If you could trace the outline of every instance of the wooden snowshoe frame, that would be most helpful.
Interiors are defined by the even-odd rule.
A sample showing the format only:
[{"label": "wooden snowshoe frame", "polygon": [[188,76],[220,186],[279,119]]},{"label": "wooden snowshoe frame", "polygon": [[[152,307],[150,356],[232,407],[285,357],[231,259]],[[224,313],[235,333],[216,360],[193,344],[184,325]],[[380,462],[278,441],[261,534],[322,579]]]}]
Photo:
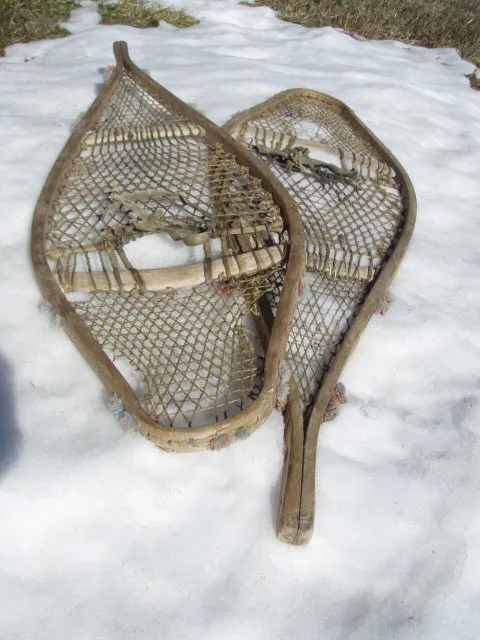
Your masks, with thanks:
[{"label": "wooden snowshoe frame", "polygon": [[[335,385],[358,340],[386,292],[404,255],[413,232],[416,214],[416,198],[410,179],[397,159],[346,105],[330,96],[306,89],[293,89],[281,93],[234,117],[223,127],[262,160],[290,193],[297,205],[305,228],[307,259],[303,287],[310,292],[299,302],[287,348],[287,357],[292,374],[285,416],[285,457],[276,535],[283,541],[298,545],[308,543],[313,533],[315,506],[315,472],[317,441],[321,424],[335,414],[335,398],[344,393]],[[283,274],[280,268],[276,276],[279,288],[263,298],[263,318],[271,317],[266,330],[273,326]]]},{"label": "wooden snowshoe frame", "polygon": [[[31,249],[34,270],[42,294],[62,320],[67,333],[108,390],[118,397],[138,431],[164,450],[189,451],[220,448],[250,434],[264,422],[275,405],[277,379],[295,309],[304,257],[303,229],[295,205],[285,189],[251,153],[214,124],[151,79],[132,62],[125,42],[114,43],[116,66],[106,86],[77,125],[51,171],[37,203],[33,220]],[[127,243],[155,232],[165,233],[190,245],[203,244],[206,259],[199,265],[141,271],[130,263],[124,249]],[[264,359],[258,356],[254,343],[259,333],[251,319],[258,317],[258,301],[269,285],[268,278],[281,262],[287,268],[281,298]],[[125,358],[142,377],[148,390],[143,396],[135,391],[115,365],[116,358]],[[214,260],[211,255],[210,240],[220,238],[223,256]],[[71,297],[83,291],[88,299],[79,301]]]}]

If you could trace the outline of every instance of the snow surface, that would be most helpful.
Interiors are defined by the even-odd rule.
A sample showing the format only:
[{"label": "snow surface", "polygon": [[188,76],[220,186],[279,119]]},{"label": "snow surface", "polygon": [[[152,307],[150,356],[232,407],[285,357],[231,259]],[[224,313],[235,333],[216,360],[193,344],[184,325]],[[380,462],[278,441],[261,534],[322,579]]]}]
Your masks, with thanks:
[{"label": "snow surface", "polygon": [[[1,399],[0,464],[0,636],[1,640],[130,639],[328,640],[365,639],[475,640],[479,637],[480,495],[480,292],[480,93],[472,91],[464,75],[473,69],[451,49],[427,50],[395,42],[366,42],[330,28],[308,29],[279,21],[270,9],[241,7],[235,0],[185,0],[185,4],[202,22],[185,31],[163,24],[155,30],[99,26],[94,3],[87,2],[71,16],[69,38],[12,46],[0,63],[0,199]],[[106,408],[100,383],[62,332],[54,331],[38,309],[40,298],[29,259],[29,234],[34,203],[77,115],[88,107],[102,84],[102,69],[112,62],[112,41],[127,39],[133,60],[171,90],[221,125],[231,115],[289,87],[307,87],[331,94],[348,103],[398,157],[412,177],[420,208],[413,242],[393,287],[394,301],[388,315],[372,320],[342,378],[349,400],[338,419],[322,428],[318,456],[316,529],[311,544],[304,549],[283,545],[273,535],[282,463],[283,425],[278,412],[248,441],[218,453],[166,454],[138,436],[123,433]]]}]

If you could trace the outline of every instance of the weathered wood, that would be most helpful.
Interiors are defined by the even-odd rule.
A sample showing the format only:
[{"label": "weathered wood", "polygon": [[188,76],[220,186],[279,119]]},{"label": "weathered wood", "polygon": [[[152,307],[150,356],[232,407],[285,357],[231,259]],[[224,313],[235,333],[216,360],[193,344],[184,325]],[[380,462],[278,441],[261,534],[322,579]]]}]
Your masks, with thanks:
[{"label": "weathered wood", "polygon": [[[256,121],[293,98],[320,105],[334,106],[350,126],[374,148],[381,161],[371,162],[367,156],[356,155],[360,167],[371,169],[365,174],[374,178],[380,173],[396,180],[402,191],[404,210],[403,224],[384,260],[371,278],[361,278],[366,284],[371,281],[362,305],[355,318],[339,345],[317,392],[312,409],[306,419],[302,414],[295,386],[293,385],[285,415],[285,458],[277,524],[277,536],[285,542],[299,545],[308,543],[313,533],[315,508],[315,474],[316,452],[319,430],[324,420],[326,410],[338,379],[359,338],[388,288],[405,253],[412,235],[416,216],[416,196],[409,177],[397,159],[346,105],[330,96],[306,89],[294,89],[283,92],[264,102],[235,116],[224,126],[225,130],[245,141],[258,144],[258,139],[270,148],[278,150],[295,147],[304,147],[312,151],[328,154],[342,167],[342,153],[329,145],[261,128],[258,124],[252,125],[251,120]],[[352,164],[354,154],[343,153],[343,157]],[[307,255],[307,270],[310,261]]]},{"label": "weathered wood", "polygon": [[[234,442],[238,434],[250,433],[259,427],[270,414],[275,402],[276,378],[280,363],[285,353],[287,339],[293,316],[298,292],[298,284],[305,260],[303,231],[296,207],[287,192],[260,163],[241,145],[200,114],[155,82],[130,60],[126,43],[117,41],[114,46],[116,68],[105,87],[85,115],[81,118],[53,167],[38,200],[33,219],[31,244],[32,258],[35,274],[42,293],[62,319],[65,330],[107,389],[120,397],[126,409],[135,419],[138,431],[162,448],[171,451],[195,451],[214,448],[219,439],[224,443]],[[263,385],[259,396],[248,406],[234,415],[210,424],[193,428],[168,427],[161,424],[146,413],[132,388],[112,362],[70,303],[56,280],[48,262],[45,242],[49,221],[63,185],[74,161],[88,144],[95,144],[94,131],[116,92],[125,73],[172,113],[179,114],[189,123],[189,135],[201,134],[212,148],[219,144],[228,153],[233,155],[239,165],[247,168],[251,176],[258,178],[263,188],[270,193],[281,214],[289,235],[286,282],[266,355]],[[134,141],[137,146],[144,138],[151,144],[150,133],[137,133]],[[111,144],[110,133],[105,144]],[[73,276],[78,282],[79,272]]]},{"label": "weathered wood", "polygon": [[[285,246],[280,246],[267,249],[261,249],[245,253],[213,260],[211,264],[211,276],[213,280],[225,278],[228,270],[230,277],[252,274],[280,263],[284,260],[287,250]],[[165,290],[170,288],[177,289],[188,287],[193,287],[206,282],[204,264],[199,263],[177,267],[170,267],[155,269],[138,270],[137,273],[143,281],[145,291],[156,292]],[[72,277],[71,290],[75,292],[98,292],[121,291],[119,283],[102,272],[77,272]],[[137,288],[137,282],[130,271],[120,271],[120,277],[123,291],[131,291]]]},{"label": "weathered wood", "polygon": [[261,145],[268,149],[279,152],[296,148],[302,148],[323,156],[326,163],[330,162],[342,169],[346,166],[359,172],[375,177],[379,175],[387,175],[395,178],[395,172],[388,164],[379,162],[374,158],[350,151],[344,151],[338,148],[313,140],[280,133],[261,127],[250,125],[240,126],[235,129],[229,129],[230,133],[238,139],[244,141],[248,144]]}]

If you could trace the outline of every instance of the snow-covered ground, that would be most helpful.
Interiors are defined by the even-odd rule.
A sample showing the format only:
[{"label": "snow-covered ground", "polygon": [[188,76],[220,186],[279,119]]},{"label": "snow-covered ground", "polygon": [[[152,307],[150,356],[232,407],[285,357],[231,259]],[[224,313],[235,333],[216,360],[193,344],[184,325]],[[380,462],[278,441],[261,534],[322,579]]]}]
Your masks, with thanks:
[{"label": "snow-covered ground", "polygon": [[[85,2],[67,24],[73,35],[65,39],[12,46],[0,61],[0,268],[0,350],[0,638],[4,640],[126,639],[287,640],[478,640],[480,621],[480,92],[472,91],[464,75],[473,69],[452,50],[425,50],[394,42],[365,42],[329,28],[311,30],[279,21],[270,9],[242,7],[234,0],[184,0],[201,23],[185,31],[163,24],[155,30],[99,26],[94,3]],[[124,434],[106,409],[101,385],[64,334],[53,330],[38,309],[40,298],[29,259],[29,234],[33,208],[48,171],[70,133],[72,122],[93,100],[102,81],[101,69],[112,63],[112,41],[127,39],[133,60],[172,91],[220,124],[232,115],[286,88],[307,87],[331,94],[348,103],[404,164],[417,190],[419,209],[414,240],[393,287],[394,302],[387,316],[373,318],[342,378],[350,399],[337,420],[323,427],[318,456],[316,529],[307,548],[290,548],[275,539],[274,528],[282,463],[283,425],[278,412],[249,441],[217,453],[166,454],[136,435]]]}]

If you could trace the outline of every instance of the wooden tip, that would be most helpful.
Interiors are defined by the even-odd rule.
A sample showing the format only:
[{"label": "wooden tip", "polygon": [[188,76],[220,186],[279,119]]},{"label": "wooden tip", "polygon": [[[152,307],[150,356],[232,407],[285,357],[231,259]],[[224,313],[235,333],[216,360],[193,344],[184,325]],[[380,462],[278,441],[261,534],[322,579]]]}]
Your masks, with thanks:
[{"label": "wooden tip", "polygon": [[301,514],[300,516],[296,513],[292,514],[285,511],[280,511],[278,515],[276,533],[279,540],[287,544],[298,546],[302,546],[308,544],[312,538],[314,527],[314,514]]},{"label": "wooden tip", "polygon": [[126,62],[130,60],[127,42],[123,41],[116,41],[113,45],[113,50],[117,66],[124,66]]},{"label": "wooden tip", "polygon": [[282,542],[286,544],[296,545],[297,544],[296,540],[298,531],[298,521],[295,517],[288,521],[284,519],[278,519],[277,524],[276,534],[278,539]]},{"label": "wooden tip", "polygon": [[310,513],[306,514],[301,514],[295,544],[299,546],[308,544],[312,537],[314,529],[314,513]]}]

